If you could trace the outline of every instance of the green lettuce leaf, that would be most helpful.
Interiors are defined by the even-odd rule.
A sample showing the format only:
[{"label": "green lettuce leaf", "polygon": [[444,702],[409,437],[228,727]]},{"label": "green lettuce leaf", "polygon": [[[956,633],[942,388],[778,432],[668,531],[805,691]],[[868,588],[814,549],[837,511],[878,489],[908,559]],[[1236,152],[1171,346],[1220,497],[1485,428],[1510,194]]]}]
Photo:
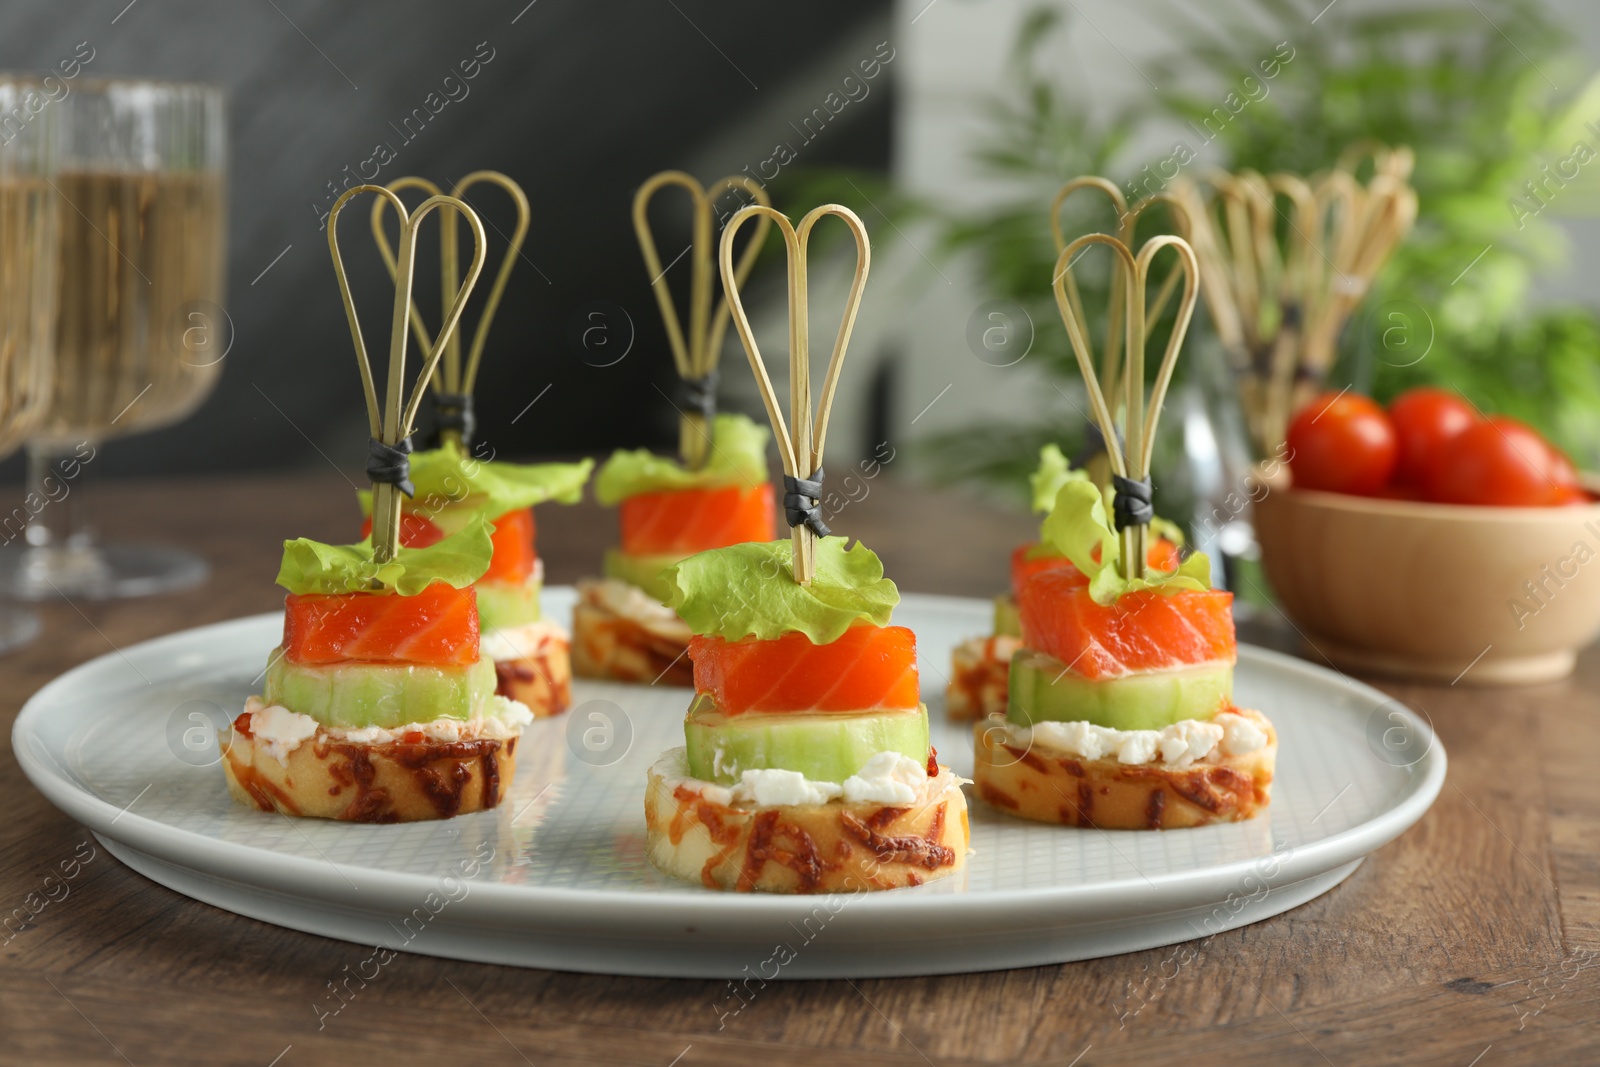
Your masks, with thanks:
[{"label": "green lettuce leaf", "polygon": [[447,445],[411,455],[411,483],[417,487],[412,506],[419,510],[436,510],[464,502],[491,518],[553,500],[559,504],[576,504],[584,493],[584,486],[596,464],[593,458],[577,462],[541,464],[519,464],[477,458],[457,445]]},{"label": "green lettuce leaf", "polygon": [[1120,554],[1120,540],[1111,524],[1104,494],[1101,489],[1087,479],[1063,482],[1058,489],[1053,505],[1041,525],[1041,547],[1049,546],[1068,558],[1080,571],[1091,578],[1105,570],[1113,571]]},{"label": "green lettuce leaf", "polygon": [[617,451],[602,465],[595,482],[595,496],[602,505],[613,506],[630,497],[649,492],[735,485],[756,485],[768,480],[766,445],[770,435],[767,428],[742,415],[718,414],[713,422],[711,450],[705,468],[690,472],[674,459],[658,455],[643,449]]},{"label": "green lettuce leaf", "polygon": [[1039,467],[1029,477],[1032,499],[1032,510],[1038,513],[1048,513],[1054,505],[1060,487],[1068,481],[1089,480],[1087,471],[1072,468],[1066,457],[1057,444],[1049,443],[1041,449]]},{"label": "green lettuce leaf", "polygon": [[[416,491],[408,508],[428,515],[464,504],[490,518],[553,500],[565,504],[577,503],[595,462],[591,458],[574,463],[519,464],[485,460],[470,455],[458,445],[447,445],[413,454],[410,459],[410,475]],[[371,514],[371,491],[359,491],[363,516]]]},{"label": "green lettuce leaf", "polygon": [[381,565],[374,562],[370,538],[353,545],[331,545],[302,538],[285,542],[277,583],[293,594],[339,594],[372,590],[372,579],[402,596],[416,595],[433,583],[442,581],[458,589],[473,584],[488,569],[492,556],[491,525],[479,516],[463,529],[425,548],[400,547],[396,559]]},{"label": "green lettuce leaf", "polygon": [[1124,579],[1118,567],[1121,551],[1120,538],[1112,524],[1106,494],[1088,480],[1073,480],[1060,485],[1053,508],[1040,527],[1042,540],[1065,556],[1090,579],[1089,592],[1098,604],[1109,605],[1126,593],[1150,589],[1173,593],[1183,589],[1204,591],[1211,587],[1209,559],[1202,553],[1191,553],[1174,573],[1147,572],[1145,579]]},{"label": "green lettuce leaf", "polygon": [[695,554],[664,570],[663,577],[672,592],[668,602],[696,633],[738,640],[749,636],[768,641],[788,632],[804,633],[815,645],[833,642],[858,620],[886,626],[900,597],[894,583],[884,577],[880,558],[859,542],[847,550],[845,537],[829,536],[816,542],[816,574],[810,586],[801,586],[792,579],[791,540],[745,543]]},{"label": "green lettuce leaf", "polygon": [[1152,518],[1149,527],[1151,533],[1174,544],[1181,549],[1186,545],[1186,537],[1180,526],[1172,521],[1157,517]]}]

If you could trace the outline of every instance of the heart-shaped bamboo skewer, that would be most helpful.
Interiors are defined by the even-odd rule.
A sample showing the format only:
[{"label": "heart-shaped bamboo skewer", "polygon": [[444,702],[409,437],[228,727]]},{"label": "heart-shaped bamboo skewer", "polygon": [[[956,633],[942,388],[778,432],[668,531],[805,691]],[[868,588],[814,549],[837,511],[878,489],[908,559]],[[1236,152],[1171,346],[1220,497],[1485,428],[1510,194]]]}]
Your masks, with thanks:
[{"label": "heart-shaped bamboo skewer", "polygon": [[[1094,190],[1103,193],[1116,211],[1117,236],[1123,236],[1128,226],[1128,203],[1117,185],[1104,177],[1089,175],[1073,179],[1062,185],[1053,199],[1049,216],[1052,235],[1058,257],[1068,244],[1061,220],[1061,212],[1068,199],[1080,190]],[[1085,332],[1085,342],[1090,345],[1091,362],[1097,362],[1101,373],[1108,381],[1114,381],[1116,376],[1114,365],[1120,345],[1123,325],[1121,312],[1123,275],[1113,267],[1104,347],[1100,360],[1095,361],[1092,336]],[[1080,321],[1087,321],[1083,308],[1083,301],[1074,276],[1068,274],[1065,279],[1066,293]]]},{"label": "heart-shaped bamboo skewer", "polygon": [[[1334,363],[1341,331],[1385,262],[1416,221],[1417,197],[1407,182],[1415,159],[1408,148],[1390,149],[1369,140],[1348,147],[1332,171],[1307,178],[1287,173],[1219,172],[1205,176],[1209,194],[1194,182],[1180,181],[1174,193],[1188,207],[1189,233],[1203,275],[1207,307],[1239,380],[1242,404],[1254,444],[1262,455],[1270,455],[1281,443],[1290,415],[1311,396]],[[1354,169],[1370,156],[1375,173],[1365,185],[1354,177]]]},{"label": "heart-shaped bamboo skewer", "polygon": [[[482,183],[496,184],[508,194],[516,208],[517,220],[475,330],[465,366],[461,358],[461,330],[445,334],[443,356],[430,379],[436,401],[443,410],[446,399],[472,396],[488,333],[529,229],[531,218],[530,204],[520,185],[503,173],[480,169],[465,176],[454,184],[448,197],[464,202],[467,189]],[[441,306],[446,306],[459,286],[459,251],[457,243],[457,214],[452,210],[441,215],[440,261]],[[380,197],[372,206],[371,223],[377,245],[392,278],[396,276],[397,260],[383,228],[383,215],[390,202]],[[407,175],[388,184],[387,189],[396,194],[408,188],[421,189],[432,196],[444,195],[439,187],[425,178]],[[431,354],[434,343],[414,301],[409,312],[411,328],[424,354]],[[440,438],[442,442],[463,443],[463,431],[452,426],[441,427]]]},{"label": "heart-shaped bamboo skewer", "polygon": [[[1144,212],[1159,202],[1168,206],[1181,233],[1188,234],[1189,220],[1187,207],[1172,195],[1159,193],[1141,199],[1130,208],[1121,190],[1110,179],[1087,174],[1062,185],[1053,199],[1050,211],[1051,231],[1058,257],[1067,245],[1061,214],[1066,201],[1079,190],[1090,189],[1103,193],[1116,211],[1117,231],[1115,235],[1125,246],[1133,247],[1138,223]],[[1097,363],[1103,381],[1112,400],[1114,414],[1120,404],[1120,352],[1123,330],[1124,277],[1120,270],[1113,267],[1104,351],[1096,362],[1091,335],[1085,332],[1085,341],[1090,345],[1091,361]],[[1176,265],[1168,274],[1146,318],[1151,321],[1159,318],[1175,290],[1182,267]],[[1068,273],[1065,279],[1067,296],[1079,320],[1087,322],[1075,277]]]},{"label": "heart-shaped bamboo skewer", "polygon": [[[1113,475],[1136,482],[1148,481],[1156,429],[1170,382],[1198,298],[1199,276],[1194,252],[1183,238],[1170,235],[1155,236],[1145,243],[1136,257],[1120,239],[1104,234],[1088,234],[1068,244],[1058,256],[1053,284],[1057,304],[1084,379],[1092,414],[1103,435]],[[1124,346],[1121,377],[1124,391],[1125,433],[1119,442],[1115,414],[1097,374],[1081,308],[1073,305],[1067,291],[1076,254],[1093,244],[1105,244],[1112,252],[1114,272],[1122,277],[1122,290],[1128,297],[1123,306]],[[1144,348],[1149,321],[1144,294],[1155,255],[1168,246],[1176,251],[1185,282],[1173,326],[1147,402],[1144,387]],[[1122,527],[1120,568],[1125,579],[1142,578],[1146,570],[1147,526],[1138,524]]]},{"label": "heart-shaped bamboo skewer", "polygon": [[[820,481],[827,425],[840,373],[868,275],[871,257],[870,241],[860,218],[846,206],[828,203],[807,213],[796,228],[785,215],[763,204],[743,208],[728,222],[720,241],[719,264],[732,317],[758,385],[777,441],[786,476],[797,481]],[[734,262],[733,243],[739,228],[751,218],[766,219],[778,226],[785,242],[789,304],[790,419],[785,419],[755,339],[738,289],[742,281]],[[813,413],[810,378],[807,248],[811,230],[818,221],[830,215],[843,219],[855,239],[858,260],[816,407]],[[792,525],[792,574],[797,583],[808,586],[815,575],[815,530],[805,524]]]},{"label": "heart-shaped bamboo skewer", "polygon": [[[679,378],[701,390],[715,390],[714,378],[729,320],[728,295],[731,286],[725,283],[723,298],[712,306],[713,252],[712,208],[724,194],[742,189],[757,206],[771,206],[764,187],[744,175],[728,176],[703,188],[693,176],[673,169],[656,174],[638,188],[631,217],[667,334]],[[676,185],[688,192],[695,212],[691,242],[690,332],[686,340],[665,274],[672,264],[663,269],[648,217],[649,204],[657,192],[668,185]],[[680,411],[680,455],[685,467],[696,471],[704,466],[710,454],[711,428],[704,409]],[[749,275],[772,220],[763,217],[733,272],[734,285],[742,284]]]},{"label": "heart-shaped bamboo skewer", "polygon": [[[404,399],[405,362],[415,263],[415,241],[422,220],[435,209],[448,208],[466,218],[474,236],[474,255],[467,274],[454,294],[449,293],[439,339],[446,340],[454,332],[484,263],[486,244],[481,220],[462,200],[442,195],[431,196],[408,215],[398,195],[381,186],[364,184],[346,191],[333,206],[328,219],[328,243],[356,353],[367,408],[371,439],[393,449],[411,435],[424,393],[442,354],[443,344],[424,352],[423,364],[408,400]],[[338,243],[337,219],[345,204],[362,193],[373,193],[390,202],[402,220],[396,263],[389,361],[381,407],[372,369]],[[372,508],[372,541],[374,562],[381,565],[396,558],[400,521],[400,491],[397,485],[378,480],[374,485]]]}]

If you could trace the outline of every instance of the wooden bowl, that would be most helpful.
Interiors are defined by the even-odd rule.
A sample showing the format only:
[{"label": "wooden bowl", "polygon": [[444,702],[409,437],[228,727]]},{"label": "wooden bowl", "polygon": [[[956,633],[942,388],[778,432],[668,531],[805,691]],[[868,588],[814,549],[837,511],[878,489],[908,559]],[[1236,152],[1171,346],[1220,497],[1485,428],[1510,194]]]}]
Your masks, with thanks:
[{"label": "wooden bowl", "polygon": [[1466,685],[1522,684],[1559,679],[1572,671],[1577,653],[1600,633],[1600,503],[1548,508],[1473,507],[1370,498],[1268,485],[1254,507],[1254,524],[1265,570],[1283,609],[1312,647],[1335,663],[1349,668]]}]

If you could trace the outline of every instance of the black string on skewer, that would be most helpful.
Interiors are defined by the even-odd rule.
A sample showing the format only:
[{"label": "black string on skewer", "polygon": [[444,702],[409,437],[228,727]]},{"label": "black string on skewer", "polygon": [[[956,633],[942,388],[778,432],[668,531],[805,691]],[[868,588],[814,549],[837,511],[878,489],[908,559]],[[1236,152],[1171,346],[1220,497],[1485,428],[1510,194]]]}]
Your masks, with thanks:
[{"label": "black string on skewer", "polygon": [[468,393],[434,392],[433,399],[436,432],[453,431],[458,433],[463,445],[470,445],[475,432],[476,424],[473,397]]},{"label": "black string on skewer", "polygon": [[366,471],[369,480],[375,484],[383,483],[392,485],[409,498],[414,497],[414,486],[409,477],[409,456],[413,449],[411,439],[407,436],[391,446],[376,438],[369,438],[368,456]]},{"label": "black string on skewer", "polygon": [[791,528],[804,525],[821,537],[831,536],[831,531],[822,518],[819,504],[822,493],[824,470],[819,466],[808,480],[786,475],[783,479],[785,494],[783,498],[786,520]]},{"label": "black string on skewer", "polygon": [[700,378],[680,378],[680,400],[683,407],[702,416],[705,420],[710,421],[715,415],[717,404],[717,392],[720,374],[717,369],[713,368]]},{"label": "black string on skewer", "polygon": [[1152,481],[1148,477],[1138,480],[1113,474],[1111,479],[1114,491],[1113,502],[1113,513],[1115,528],[1119,532],[1130,527],[1148,525],[1154,517]]}]

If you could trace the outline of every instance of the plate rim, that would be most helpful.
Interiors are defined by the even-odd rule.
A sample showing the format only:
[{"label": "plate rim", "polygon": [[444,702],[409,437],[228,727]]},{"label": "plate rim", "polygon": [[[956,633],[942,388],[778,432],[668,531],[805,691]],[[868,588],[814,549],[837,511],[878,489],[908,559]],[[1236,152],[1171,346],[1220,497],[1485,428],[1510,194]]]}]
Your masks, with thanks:
[{"label": "plate rim", "polygon": [[[851,910],[875,922],[905,923],[969,918],[978,909],[1011,916],[1021,923],[1045,915],[1060,920],[1087,909],[1094,919],[1145,913],[1218,898],[1253,873],[1268,886],[1298,882],[1372,853],[1420,821],[1443,787],[1449,760],[1432,724],[1378,688],[1285,653],[1241,643],[1240,659],[1295,674],[1314,684],[1341,688],[1382,704],[1392,703],[1429,742],[1425,754],[1407,768],[1408,782],[1388,809],[1336,834],[1278,853],[1245,857],[1203,869],[1178,870],[1100,882],[987,890],[978,895],[926,893],[916,890],[851,895]],[[59,690],[86,674],[138,652],[155,652],[206,631],[257,626],[281,619],[281,612],[267,612],[176,631],[97,656],[58,675],[27,699],[12,728],[12,749],[25,776],[52,804],[90,829],[155,857],[215,877],[289,890],[326,902],[372,908],[372,892],[409,900],[433,887],[432,876],[285,854],[258,845],[209,837],[110,804],[56,769],[36,725]],[[645,926],[658,924],[665,918],[733,927],[793,917],[800,903],[824,896],[722,893],[684,885],[627,893],[476,881],[461,910],[496,917],[514,915],[538,925],[617,927],[618,911],[639,900],[655,906]],[[981,598],[907,593],[902,604],[964,612],[990,605]],[[1278,873],[1266,878],[1258,868],[1276,856]],[[572,586],[550,586],[545,592],[558,596],[575,595]],[[367,887],[352,894],[349,876],[359,876]],[[495,811],[462,818],[501,817]]]}]

